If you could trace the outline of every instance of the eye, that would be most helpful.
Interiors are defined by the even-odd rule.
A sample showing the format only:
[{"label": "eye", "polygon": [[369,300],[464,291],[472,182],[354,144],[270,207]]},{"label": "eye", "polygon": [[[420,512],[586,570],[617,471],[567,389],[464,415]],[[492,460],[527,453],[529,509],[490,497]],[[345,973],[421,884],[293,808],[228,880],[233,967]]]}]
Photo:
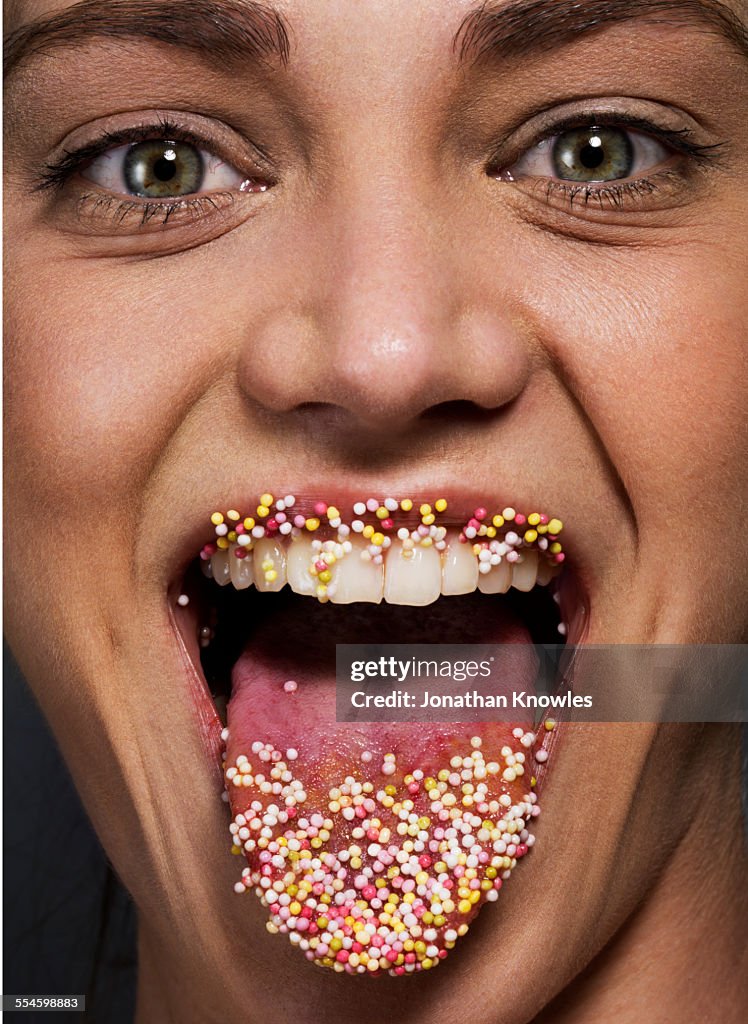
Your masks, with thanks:
[{"label": "eye", "polygon": [[670,156],[670,150],[658,140],[641,132],[615,127],[587,127],[570,129],[541,141],[530,149],[513,165],[505,170],[504,175],[509,180],[525,177],[542,177],[584,183],[607,182],[634,177],[652,170]]},{"label": "eye", "polygon": [[150,199],[168,199],[216,189],[241,188],[244,183],[244,175],[215,155],[188,142],[152,139],[132,144],[123,145],[109,150],[93,159],[81,172],[81,176],[113,192]]}]

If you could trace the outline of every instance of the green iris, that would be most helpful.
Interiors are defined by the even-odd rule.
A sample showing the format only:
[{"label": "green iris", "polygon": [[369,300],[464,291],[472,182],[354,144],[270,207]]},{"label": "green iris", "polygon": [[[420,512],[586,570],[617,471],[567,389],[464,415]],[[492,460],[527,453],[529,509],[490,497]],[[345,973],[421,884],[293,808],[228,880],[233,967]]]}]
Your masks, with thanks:
[{"label": "green iris", "polygon": [[560,179],[584,182],[595,182],[615,180],[629,177],[634,163],[633,147],[628,133],[620,129],[599,127],[569,130],[558,136],[553,146],[552,154],[555,173]]},{"label": "green iris", "polygon": [[198,192],[202,186],[204,174],[203,160],[198,150],[186,143],[161,140],[149,140],[134,145],[127,151],[123,170],[126,186],[132,194],[147,198],[160,198],[180,196]]}]

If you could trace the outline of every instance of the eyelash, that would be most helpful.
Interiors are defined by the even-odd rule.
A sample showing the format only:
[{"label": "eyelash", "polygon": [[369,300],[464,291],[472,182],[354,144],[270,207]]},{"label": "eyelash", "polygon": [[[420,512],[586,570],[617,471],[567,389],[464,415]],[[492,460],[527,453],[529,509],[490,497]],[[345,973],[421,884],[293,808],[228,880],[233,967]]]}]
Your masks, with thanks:
[{"label": "eyelash", "polygon": [[[211,142],[199,136],[188,128],[169,119],[161,119],[155,124],[128,127],[113,132],[105,131],[95,141],[65,153],[58,161],[45,167],[34,187],[35,191],[60,192],[75,173],[110,149],[126,144],[134,144],[152,139],[169,139],[210,150]],[[574,129],[595,125],[639,130],[652,136],[701,167],[713,164],[726,143],[700,145],[690,141],[691,129],[667,129],[640,118],[619,114],[591,112],[566,118],[549,125],[533,144]],[[209,195],[160,200],[126,199],[100,193],[89,192],[78,197],[79,207],[92,201],[94,211],[100,211],[119,224],[131,213],[138,213],[141,227],[153,222],[165,225],[176,212],[189,213],[196,219],[234,200],[232,192],[213,193]],[[660,189],[655,179],[674,174],[673,169],[630,181],[592,184],[537,177],[534,181],[541,189],[547,203],[559,198],[568,202],[570,208],[581,202],[585,208],[595,203],[600,209],[620,210],[630,203],[642,202]],[[489,169],[489,174],[496,177],[498,172]]]},{"label": "eyelash", "polygon": [[[690,160],[697,166],[704,168],[716,162],[725,143],[702,145],[690,141],[691,129],[667,129],[641,118],[621,113],[597,113],[593,112],[571,116],[551,124],[531,145],[536,146],[542,141],[575,129],[583,129],[590,126],[627,128],[648,134]],[[607,209],[619,210],[629,203],[641,202],[658,191],[659,186],[655,178],[673,177],[677,172],[669,168],[649,177],[645,176],[630,181],[594,183],[565,182],[560,179],[535,178],[535,185],[544,195],[546,202],[550,204],[554,198],[567,200],[570,208],[580,201],[585,208],[594,203],[600,210]]]}]

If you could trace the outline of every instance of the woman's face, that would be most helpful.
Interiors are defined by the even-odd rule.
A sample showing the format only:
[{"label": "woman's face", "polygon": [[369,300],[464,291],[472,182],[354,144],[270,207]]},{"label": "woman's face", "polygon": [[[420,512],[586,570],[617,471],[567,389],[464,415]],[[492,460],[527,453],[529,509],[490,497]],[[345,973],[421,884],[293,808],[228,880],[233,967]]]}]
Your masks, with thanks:
[{"label": "woman's face", "polygon": [[[259,904],[232,892],[240,872],[228,849],[216,719],[198,665],[197,610],[174,612],[186,565],[208,539],[213,510],[252,509],[262,493],[307,495],[346,506],[368,495],[449,499],[454,507],[537,508],[562,517],[568,569],[586,594],[588,641],[608,643],[745,642],[748,535],[741,525],[747,491],[748,79],[736,29],[742,5],[670,2],[653,18],[642,3],[499,0],[476,19],[471,1],[398,3],[285,0],[276,6],[286,30],[243,0],[166,3],[21,1],[8,5],[9,28],[24,47],[7,91],[7,376],[6,620],[11,643],[61,743],[100,836],[141,911],[143,956],[178,962],[174,980],[199,1006],[252,989],[257,1008],[345,1005],[334,973],[307,969],[287,943],[265,936]],[[418,1005],[458,1009],[469,990],[475,1020],[496,1019],[497,1001],[523,1021],[601,947],[639,900],[716,780],[694,763],[695,732],[634,725],[568,728],[555,750],[535,850],[442,973],[418,982]],[[403,998],[401,981],[359,993],[361,1019]],[[290,650],[312,597],[270,627]],[[344,753],[313,776],[320,791],[350,766]],[[500,968],[508,984],[499,994],[484,982]],[[262,714],[282,729],[285,703]],[[50,18],[45,35],[22,33]],[[528,912],[542,892],[543,918]]]}]

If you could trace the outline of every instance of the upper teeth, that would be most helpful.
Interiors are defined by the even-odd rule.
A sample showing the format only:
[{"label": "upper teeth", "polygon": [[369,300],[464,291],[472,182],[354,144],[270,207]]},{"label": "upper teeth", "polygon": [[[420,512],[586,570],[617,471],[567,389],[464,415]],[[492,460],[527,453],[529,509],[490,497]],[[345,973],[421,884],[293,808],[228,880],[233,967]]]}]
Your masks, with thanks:
[{"label": "upper teeth", "polygon": [[485,593],[504,593],[512,586],[521,591],[530,591],[537,584],[545,585],[559,570],[531,548],[515,550],[500,542],[475,551],[469,542],[460,541],[458,532],[447,531],[443,544],[416,544],[409,548],[398,538],[373,557],[365,538],[353,536],[343,541],[321,541],[308,534],[282,538],[259,538],[246,548],[246,558],[235,557],[236,543],[216,552],[204,565],[207,572],[221,585],[232,584],[238,590],[253,585],[262,591],[276,591],[288,584],[294,592],[341,604],[356,602],[378,603],[383,600],[395,604],[419,606],[430,604],[441,595],[471,594],[476,588]]}]

